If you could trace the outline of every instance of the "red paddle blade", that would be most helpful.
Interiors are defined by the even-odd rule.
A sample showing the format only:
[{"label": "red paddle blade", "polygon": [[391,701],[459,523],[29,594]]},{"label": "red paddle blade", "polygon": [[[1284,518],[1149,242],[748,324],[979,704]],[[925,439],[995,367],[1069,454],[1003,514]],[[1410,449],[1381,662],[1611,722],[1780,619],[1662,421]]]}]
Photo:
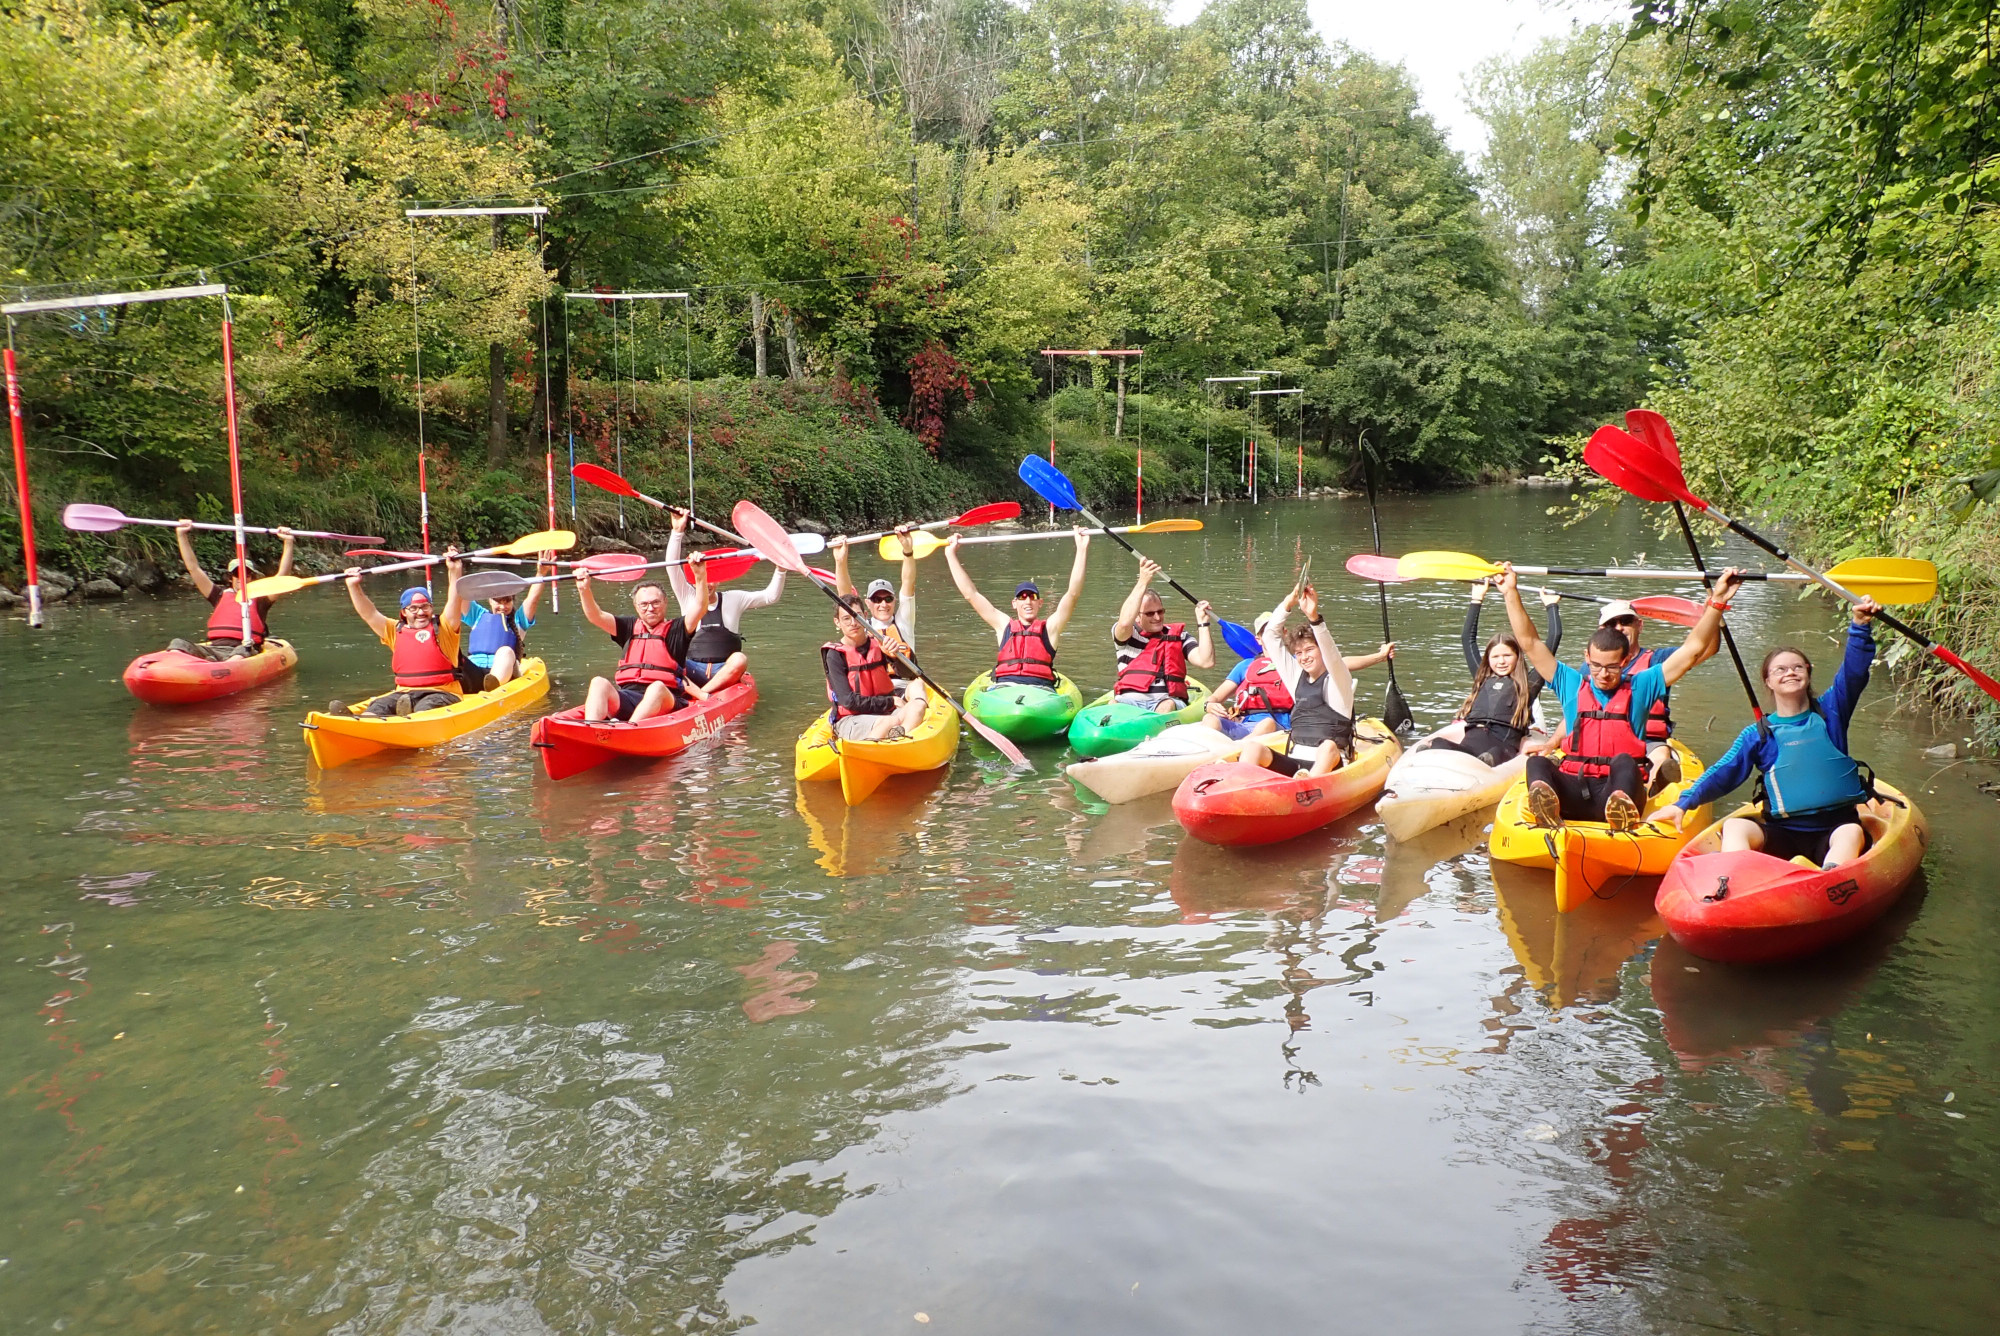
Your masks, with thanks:
[{"label": "red paddle blade", "polygon": [[1398,574],[1398,558],[1372,554],[1356,554],[1347,559],[1345,566],[1350,573],[1361,579],[1380,583],[1405,582],[1405,578]]},{"label": "red paddle blade", "polygon": [[1932,644],[1929,648],[1930,654],[1952,667],[1973,681],[1983,691],[1995,700],[2000,700],[2000,682],[1968,663],[1953,651],[1942,645]]},{"label": "red paddle blade", "polygon": [[1627,429],[1631,434],[1652,447],[1663,457],[1679,468],[1681,464],[1681,458],[1673,430],[1662,414],[1652,410],[1634,409],[1628,411],[1625,416]]},{"label": "red paddle blade", "polygon": [[1634,611],[1643,618],[1689,628],[1695,625],[1703,613],[1703,605],[1675,596],[1650,596],[1631,601]]},{"label": "red paddle blade", "polygon": [[606,468],[590,463],[580,463],[573,467],[572,474],[576,479],[621,496],[637,499],[639,494],[636,488],[620,475]]},{"label": "red paddle blade", "polygon": [[835,584],[835,576],[833,572],[822,568],[808,567],[807,571],[810,576],[829,586]]},{"label": "red paddle blade", "polygon": [[732,510],[732,523],[735,530],[749,541],[765,559],[787,571],[796,574],[807,574],[808,570],[786,530],[754,503],[742,499]]},{"label": "red paddle blade", "polygon": [[1016,519],[1022,514],[1022,508],[1018,502],[1009,501],[992,503],[972,508],[951,520],[950,524],[958,526],[976,526]]},{"label": "red paddle blade", "polygon": [[65,507],[61,518],[65,527],[74,531],[85,532],[111,532],[123,528],[128,518],[120,511],[111,507],[85,503],[74,503]]},{"label": "red paddle blade", "polygon": [[1687,492],[1678,466],[1669,463],[1659,452],[1620,428],[1606,424],[1594,432],[1583,453],[1586,463],[1613,484],[1642,500],[1660,502],[1679,500],[1695,502]]},{"label": "red paddle blade", "polygon": [[[704,558],[704,562],[711,585],[724,583],[743,575],[762,559],[756,551],[731,551]],[[683,571],[691,582],[696,576],[692,567],[683,562]]]},{"label": "red paddle blade", "polygon": [[617,553],[602,553],[583,558],[574,566],[590,569],[594,578],[615,582],[636,582],[647,572],[645,558],[639,554]]}]

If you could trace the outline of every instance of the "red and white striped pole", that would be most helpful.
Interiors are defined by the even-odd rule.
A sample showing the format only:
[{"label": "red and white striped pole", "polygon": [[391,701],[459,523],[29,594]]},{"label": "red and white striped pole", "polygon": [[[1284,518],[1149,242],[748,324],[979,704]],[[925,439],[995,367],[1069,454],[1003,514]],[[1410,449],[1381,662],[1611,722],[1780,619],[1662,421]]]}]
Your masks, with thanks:
[{"label": "red and white striped pole", "polygon": [[240,460],[238,416],[233,368],[233,321],[227,291],[222,294],[223,306],[222,345],[225,379],[225,407],[229,455],[236,554],[236,596],[238,604],[239,626],[247,643],[249,636],[249,599],[247,594],[248,570]]},{"label": "red and white striped pole", "polygon": [[24,422],[15,350],[12,345],[13,322],[10,316],[8,323],[8,345],[4,352],[5,378],[16,474],[25,570],[25,593],[29,610],[28,619],[30,627],[40,627],[43,622],[24,432]]}]

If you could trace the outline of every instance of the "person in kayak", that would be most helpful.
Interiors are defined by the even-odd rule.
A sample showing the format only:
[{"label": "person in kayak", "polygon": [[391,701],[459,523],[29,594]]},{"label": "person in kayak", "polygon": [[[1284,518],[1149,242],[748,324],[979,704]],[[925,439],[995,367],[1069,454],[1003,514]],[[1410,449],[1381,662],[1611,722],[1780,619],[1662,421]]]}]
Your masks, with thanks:
[{"label": "person in kayak", "polygon": [[912,732],[923,720],[927,707],[923,694],[898,696],[883,645],[869,630],[869,615],[861,600],[850,594],[844,596],[833,617],[837,639],[820,647],[835,732],[839,738],[857,741],[892,740]]},{"label": "person in kayak", "polygon": [[[1654,790],[1680,778],[1678,757],[1669,743],[1673,730],[1669,694],[1664,694],[1652,706],[1646,720],[1645,734]],[[1628,673],[1640,671],[1663,660],[1664,656],[1658,648],[1641,646],[1643,623],[1630,602],[1612,599],[1600,609],[1599,626],[1614,628],[1624,635],[1632,651],[1627,667]]]},{"label": "person in kayak", "polygon": [[1141,558],[1136,582],[1124,600],[1113,629],[1116,669],[1112,700],[1160,712],[1184,708],[1189,702],[1186,674],[1188,666],[1211,668],[1214,664],[1211,605],[1205,600],[1196,603],[1197,633],[1189,635],[1184,624],[1166,623],[1163,600],[1149,586],[1163,569],[1150,559]]},{"label": "person in kayak", "polygon": [[1770,710],[1763,727],[1753,724],[1742,731],[1727,752],[1672,804],[1650,818],[1681,829],[1687,813],[1718,799],[1755,774],[1764,811],[1761,819],[1729,817],[1723,823],[1722,852],[1760,851],[1782,860],[1804,860],[1819,868],[1833,868],[1861,856],[1869,841],[1858,808],[1874,795],[1848,750],[1850,722],[1868,682],[1875,651],[1871,622],[1881,607],[1871,599],[1852,607],[1843,660],[1831,686],[1815,701],[1812,689],[1812,663],[1803,651],[1787,645],[1767,653],[1760,668]]},{"label": "person in kayak", "polygon": [[[924,684],[898,659],[915,660],[915,612],[916,564],[910,526],[904,525],[894,531],[902,546],[900,588],[883,578],[869,583],[864,600],[859,600],[869,626],[894,653],[889,660],[896,693],[917,701],[925,698]],[[849,540],[841,534],[828,542],[835,554],[835,592],[844,598],[854,598],[856,591],[848,570]]]},{"label": "person in kayak", "polygon": [[[786,572],[777,567],[769,583],[760,591],[725,590],[711,591],[687,652],[686,679],[714,694],[740,680],[749,667],[741,630],[743,613],[775,605],[785,589]],[[679,558],[690,513],[680,508],[671,508],[672,531],[664,554],[669,582],[683,615],[694,606],[694,590],[682,572]]]},{"label": "person in kayak", "polygon": [[[463,574],[463,564],[454,545],[444,553],[449,582],[442,615],[435,610],[428,586],[407,587],[399,597],[399,616],[393,622],[380,612],[362,591],[363,567],[349,567],[344,575],[353,610],[391,652],[391,670],[397,690],[375,697],[364,712],[371,717],[401,716],[451,705],[460,698],[459,661],[460,629],[458,583]],[[336,699],[329,704],[328,713],[348,713],[346,704]]]},{"label": "person in kayak", "polygon": [[[525,632],[536,624],[536,613],[545,584],[532,584],[523,600],[511,594],[498,595],[483,602],[469,598],[460,613],[461,630],[459,650],[460,684],[465,693],[496,689],[517,676],[525,642]],[[555,569],[551,564],[538,567],[537,575],[552,575]]]},{"label": "person in kayak", "polygon": [[1059,640],[1074,611],[1084,585],[1089,541],[1089,532],[1080,528],[1073,529],[1075,549],[1068,585],[1053,612],[1045,619],[1040,615],[1044,599],[1035,580],[1021,581],[1014,592],[1011,616],[999,611],[977,588],[960,562],[958,551],[961,535],[953,535],[945,545],[946,562],[956,587],[975,612],[995,632],[998,641],[995,666],[990,680],[996,685],[1028,685],[1054,689],[1058,678],[1054,666]]},{"label": "person in kayak", "polygon": [[[1234,740],[1288,729],[1293,699],[1282,675],[1267,655],[1261,653],[1249,659],[1240,660],[1208,700],[1202,723]],[[1278,624],[1280,641],[1296,637],[1284,623],[1303,590],[1296,586],[1274,611],[1258,615],[1252,626],[1259,639],[1274,618]],[[1342,658],[1351,674],[1395,658],[1395,642],[1385,642],[1373,653]]]},{"label": "person in kayak", "polygon": [[[169,649],[215,663],[261,652],[268,634],[267,621],[273,597],[254,598],[249,605],[247,634],[238,605],[234,583],[238,567],[234,558],[227,564],[225,582],[217,583],[205,572],[193,550],[191,539],[193,521],[183,518],[176,523],[177,546],[187,574],[197,593],[209,603],[211,610],[202,641],[192,642],[180,637],[170,641]],[[296,538],[288,528],[274,530],[284,541],[276,575],[291,575]],[[257,573],[254,563],[245,566],[245,574],[254,577]]]},{"label": "person in kayak", "polygon": [[1262,627],[1261,638],[1264,656],[1269,658],[1292,699],[1289,722],[1290,742],[1287,755],[1278,755],[1252,738],[1243,748],[1239,759],[1286,775],[1330,773],[1352,754],[1354,679],[1319,613],[1316,590],[1308,584],[1298,591],[1298,604],[1308,620],[1304,628],[1288,628],[1284,614],[1289,611],[1290,597]]},{"label": "person in kayak", "polygon": [[612,677],[593,676],[587,692],[584,717],[587,723],[614,719],[635,723],[686,707],[691,700],[707,699],[710,690],[687,679],[682,668],[708,600],[709,590],[704,555],[696,551],[685,559],[696,579],[684,616],[668,619],[665,588],[651,581],[637,585],[632,594],[634,616],[618,615],[604,611],[596,601],[590,568],[576,568],[577,599],[587,621],[610,636],[622,649],[620,662]]},{"label": "person in kayak", "polygon": [[[1494,635],[1481,650],[1478,646],[1479,625],[1485,594],[1492,588],[1490,580],[1472,585],[1472,598],[1462,630],[1462,649],[1474,682],[1454,721],[1424,746],[1460,751],[1490,766],[1499,766],[1527,751],[1543,751],[1555,746],[1555,739],[1530,739],[1533,705],[1546,683],[1530,664],[1511,631]],[[1546,645],[1551,655],[1558,654],[1563,631],[1559,595],[1545,589],[1540,593],[1547,621]]]},{"label": "person in kayak", "polygon": [[1568,820],[1603,821],[1614,831],[1630,830],[1637,824],[1647,796],[1650,765],[1644,731],[1652,706],[1672,684],[1717,652],[1722,617],[1742,580],[1734,568],[1723,572],[1702,614],[1679,649],[1636,673],[1626,669],[1633,649],[1622,630],[1600,625],[1587,644],[1583,670],[1560,664],[1536,631],[1519,594],[1517,575],[1505,565],[1495,582],[1504,597],[1513,633],[1529,665],[1548,682],[1563,705],[1568,750],[1559,762],[1541,754],[1527,757],[1528,812],[1534,826],[1553,828]]}]

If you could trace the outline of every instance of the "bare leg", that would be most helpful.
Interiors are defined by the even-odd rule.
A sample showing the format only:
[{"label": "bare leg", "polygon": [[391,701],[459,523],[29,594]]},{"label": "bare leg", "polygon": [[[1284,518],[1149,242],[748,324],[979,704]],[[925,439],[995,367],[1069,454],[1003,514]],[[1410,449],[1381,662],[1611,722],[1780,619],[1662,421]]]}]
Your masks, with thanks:
[{"label": "bare leg", "polygon": [[1279,731],[1276,720],[1267,716],[1258,721],[1251,729],[1251,736],[1268,735]]},{"label": "bare leg", "polygon": [[1320,776],[1330,773],[1344,762],[1339,749],[1332,741],[1321,744],[1320,753],[1308,771],[1310,776]]},{"label": "bare leg", "polygon": [[713,694],[739,681],[747,670],[748,660],[744,653],[737,652],[730,655],[702,686],[707,693]]},{"label": "bare leg", "polygon": [[1859,823],[1848,823],[1837,828],[1830,838],[1828,854],[1823,864],[1824,868],[1830,869],[1854,860],[1862,854],[1865,841],[1865,830]]},{"label": "bare leg", "polygon": [[657,681],[649,684],[638,706],[634,709],[630,721],[636,723],[663,713],[671,706],[672,696],[665,683]]},{"label": "bare leg", "polygon": [[1246,740],[1238,758],[1241,762],[1267,768],[1273,755],[1270,749],[1260,744]]},{"label": "bare leg", "polygon": [[495,651],[489,673],[496,684],[503,684],[513,679],[519,672],[519,659],[513,646],[503,646]]},{"label": "bare leg", "polygon": [[587,722],[602,722],[615,716],[618,706],[618,693],[612,681],[604,677],[593,677],[588,688],[584,717]]},{"label": "bare leg", "polygon": [[1730,818],[1724,821],[1722,836],[1722,852],[1760,851],[1763,847],[1764,837],[1762,826],[1756,821],[1745,818]]}]

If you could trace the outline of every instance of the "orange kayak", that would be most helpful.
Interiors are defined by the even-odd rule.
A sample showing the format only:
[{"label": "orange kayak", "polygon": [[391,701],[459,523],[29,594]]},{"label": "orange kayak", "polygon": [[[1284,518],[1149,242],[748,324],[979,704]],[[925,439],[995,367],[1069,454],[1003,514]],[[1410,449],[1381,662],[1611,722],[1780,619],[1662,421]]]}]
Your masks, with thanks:
[{"label": "orange kayak", "polygon": [[1242,761],[1219,761],[1197,767],[1182,781],[1172,800],[1175,817],[1189,834],[1208,843],[1229,846],[1263,845],[1292,839],[1340,819],[1373,801],[1383,788],[1392,765],[1401,754],[1400,744],[1380,720],[1361,720],[1356,724],[1358,746],[1354,760],[1327,774],[1286,776]]},{"label": "orange kayak", "polygon": [[261,652],[239,658],[215,662],[169,649],[141,655],[124,670],[123,682],[133,696],[154,705],[186,704],[220,698],[263,684],[291,671],[298,663],[298,654],[288,640],[267,639]]}]

